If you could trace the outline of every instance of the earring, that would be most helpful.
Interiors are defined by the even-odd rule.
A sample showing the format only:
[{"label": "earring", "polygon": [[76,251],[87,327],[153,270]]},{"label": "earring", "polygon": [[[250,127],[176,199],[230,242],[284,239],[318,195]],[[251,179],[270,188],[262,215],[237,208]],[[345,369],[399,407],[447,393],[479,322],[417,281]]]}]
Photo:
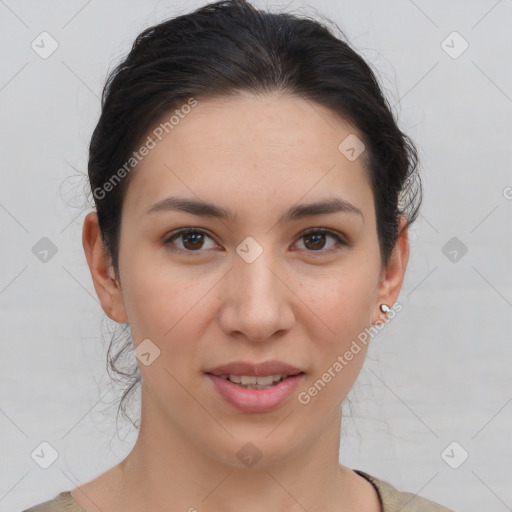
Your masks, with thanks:
[{"label": "earring", "polygon": [[386,314],[390,311],[390,307],[386,304],[381,304],[380,307],[381,312],[385,313]]},{"label": "earring", "polygon": [[[386,315],[387,315],[388,312],[389,314],[390,308],[387,304],[380,304],[379,307],[380,311]],[[387,317],[386,320],[381,319],[377,321],[377,323],[373,323],[370,325],[380,325],[388,321]]]}]

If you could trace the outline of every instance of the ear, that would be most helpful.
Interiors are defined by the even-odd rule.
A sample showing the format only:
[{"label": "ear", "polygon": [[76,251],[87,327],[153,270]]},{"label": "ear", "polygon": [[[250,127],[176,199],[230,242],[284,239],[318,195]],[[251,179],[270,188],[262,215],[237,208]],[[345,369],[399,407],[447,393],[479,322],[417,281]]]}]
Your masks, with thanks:
[{"label": "ear", "polygon": [[399,218],[399,233],[398,238],[387,265],[383,268],[378,286],[377,301],[375,305],[372,324],[377,325],[386,321],[387,315],[380,310],[380,304],[386,304],[391,308],[398,298],[403,282],[409,256],[408,225],[406,216],[401,215]]},{"label": "ear", "polygon": [[116,278],[114,270],[110,263],[110,258],[101,238],[101,233],[96,212],[92,212],[87,215],[84,221],[82,236],[82,242],[86,257],[93,281],[94,287],[101,304],[103,310],[108,317],[119,323],[128,323],[128,319],[125,310],[122,292],[120,285]]}]

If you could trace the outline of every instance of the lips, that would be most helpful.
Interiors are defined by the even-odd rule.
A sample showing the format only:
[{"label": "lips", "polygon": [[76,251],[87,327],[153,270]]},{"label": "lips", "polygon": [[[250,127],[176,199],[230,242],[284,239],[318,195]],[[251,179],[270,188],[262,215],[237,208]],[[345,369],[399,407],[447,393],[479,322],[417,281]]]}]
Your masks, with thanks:
[{"label": "lips", "polygon": [[204,375],[212,382],[213,388],[224,401],[226,403],[244,413],[260,413],[269,412],[278,408],[286,402],[297,389],[305,374],[301,373],[296,375],[288,377],[280,382],[270,387],[259,389],[252,389],[246,388],[217,376],[210,374]]},{"label": "lips", "polygon": [[[218,393],[228,404],[245,413],[260,413],[272,411],[285,403],[296,390],[299,383],[304,377],[304,373],[300,368],[281,361],[269,361],[261,363],[235,362],[210,369],[205,373]],[[275,381],[270,384],[269,380]]]},{"label": "lips", "polygon": [[301,369],[290,364],[276,360],[259,363],[252,363],[239,361],[223,365],[207,370],[205,373],[217,376],[237,375],[238,376],[250,376],[261,377],[280,374],[288,376],[296,375],[304,372]]}]

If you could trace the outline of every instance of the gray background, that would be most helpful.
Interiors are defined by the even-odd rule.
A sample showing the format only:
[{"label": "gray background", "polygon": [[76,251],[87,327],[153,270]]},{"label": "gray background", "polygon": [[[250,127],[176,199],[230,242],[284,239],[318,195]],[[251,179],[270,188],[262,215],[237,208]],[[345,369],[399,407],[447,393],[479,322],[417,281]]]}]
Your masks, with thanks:
[{"label": "gray background", "polygon": [[[512,4],[511,0],[449,1],[324,1],[313,2],[316,9],[335,21],[376,70],[404,129],[419,145],[425,188],[423,213],[411,231],[411,259],[400,300],[405,307],[373,341],[362,374],[349,396],[352,407],[345,412],[340,462],[388,481],[400,489],[420,494],[459,511],[512,510],[511,426],[512,406],[510,327],[512,323],[511,243],[512,179],[510,163],[512,104]],[[87,145],[99,113],[99,96],[108,71],[126,54],[137,34],[149,25],[204,4],[196,1],[0,1],[0,66],[1,154],[0,221],[2,240],[0,275],[1,356],[0,361],[0,510],[12,512],[48,499],[100,474],[126,456],[135,440],[134,431],[123,427],[116,438],[114,399],[121,391],[112,387],[105,369],[105,352],[112,324],[103,314],[96,297],[81,245],[81,226],[86,213],[83,176],[87,163]],[[42,469],[30,455],[45,440],[58,451],[58,459],[47,469]],[[45,60],[30,46],[46,30],[60,46]],[[253,2],[256,6],[285,7],[294,12],[316,15],[306,2]],[[58,251],[42,262],[33,249],[43,236],[51,240]],[[462,55],[463,41],[450,33],[457,31],[470,46]],[[453,440],[457,442],[442,458],[442,453]],[[456,469],[451,468],[461,462],[466,451],[470,456]],[[444,245],[455,236],[454,247]]]}]

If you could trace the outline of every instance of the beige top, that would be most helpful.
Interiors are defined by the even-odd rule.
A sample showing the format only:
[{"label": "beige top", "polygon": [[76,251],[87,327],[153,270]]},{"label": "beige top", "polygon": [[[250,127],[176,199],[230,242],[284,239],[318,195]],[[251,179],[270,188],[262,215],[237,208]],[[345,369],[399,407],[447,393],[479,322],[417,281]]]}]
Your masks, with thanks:
[{"label": "beige top", "polygon": [[[407,492],[401,492],[388,483],[359,470],[353,470],[358,474],[372,483],[378,493],[382,506],[381,512],[454,512],[447,508],[429,500]],[[68,490],[59,494],[52,500],[39,504],[22,512],[85,512],[73,498]]]}]

